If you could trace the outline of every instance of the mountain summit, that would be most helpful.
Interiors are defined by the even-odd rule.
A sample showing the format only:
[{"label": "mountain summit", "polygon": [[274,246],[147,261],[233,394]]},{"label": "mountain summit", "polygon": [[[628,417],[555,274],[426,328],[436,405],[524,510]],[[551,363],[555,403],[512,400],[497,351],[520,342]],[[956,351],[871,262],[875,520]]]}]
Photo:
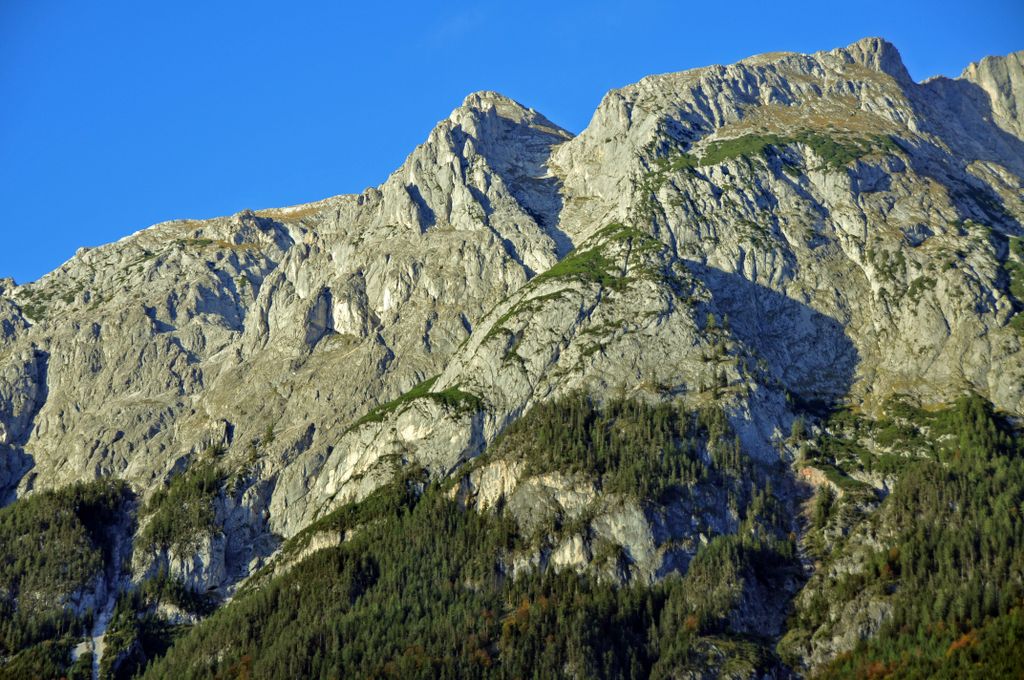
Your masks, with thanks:
[{"label": "mountain summit", "polygon": [[[493,91],[470,94],[381,186],[304,205],[158,224],[106,246],[85,250],[34,284],[0,283],[0,503],[0,532],[10,541],[41,515],[72,501],[94,515],[62,510],[84,555],[58,584],[31,589],[26,575],[0,570],[0,608],[21,632],[0,631],[0,663],[21,664],[48,639],[60,669],[88,649],[116,676],[230,675],[252,662],[263,676],[403,674],[419,653],[431,658],[410,675],[456,666],[444,642],[405,620],[389,620],[394,640],[333,648],[318,628],[288,673],[270,653],[272,619],[244,640],[221,638],[231,617],[271,617],[259,598],[274,596],[294,612],[287,587],[339,573],[338,617],[359,617],[359,604],[424,588],[480,625],[457,622],[462,655],[511,676],[530,668],[525,639],[570,596],[541,579],[579,578],[580,612],[596,587],[623,608],[627,583],[645,590],[659,621],[629,620],[672,637],[634,641],[639,656],[586,656],[601,635],[555,654],[567,675],[650,673],[679,678],[735,661],[738,677],[788,677],[828,666],[925,619],[908,608],[914,584],[905,496],[928,486],[914,475],[952,475],[975,447],[983,460],[1015,460],[1016,426],[1024,410],[1024,51],[971,64],[959,78],[914,82],[891,43],[873,38],[816,54],[776,53],[650,78],[606,94],[586,129],[574,136],[539,113]],[[1016,543],[997,558],[1018,566],[981,574],[1004,590],[998,598],[980,585],[978,616],[957,614],[955,601],[937,617],[950,633],[1011,612],[1024,546]],[[426,564],[483,560],[428,587],[418,581],[387,591],[390,541],[408,540]],[[428,552],[421,537],[434,531],[466,554]],[[153,642],[171,625],[194,625],[170,650]],[[941,508],[920,520],[948,524]]]}]

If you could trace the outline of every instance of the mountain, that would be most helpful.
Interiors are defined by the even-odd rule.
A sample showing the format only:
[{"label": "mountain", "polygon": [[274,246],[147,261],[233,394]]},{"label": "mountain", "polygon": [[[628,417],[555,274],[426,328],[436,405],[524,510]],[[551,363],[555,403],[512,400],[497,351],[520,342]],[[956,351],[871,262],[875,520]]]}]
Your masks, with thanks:
[{"label": "mountain", "polygon": [[159,224],[108,245],[85,250],[35,283],[0,282],[0,548],[0,659],[11,676],[171,676],[508,675],[704,677],[783,677],[819,673],[958,673],[986,649],[992,665],[1011,658],[1024,590],[1024,467],[1019,434],[1024,394],[1024,51],[971,64],[959,77],[913,82],[893,45],[874,38],[813,55],[778,53],[646,79],[605,95],[587,128],[577,136],[494,91],[471,94],[380,187],[304,205]]}]

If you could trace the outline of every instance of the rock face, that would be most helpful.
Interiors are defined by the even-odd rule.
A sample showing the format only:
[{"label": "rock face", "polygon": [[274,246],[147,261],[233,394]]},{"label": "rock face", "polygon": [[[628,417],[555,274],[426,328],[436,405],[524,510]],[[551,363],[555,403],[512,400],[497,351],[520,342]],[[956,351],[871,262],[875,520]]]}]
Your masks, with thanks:
[{"label": "rock face", "polygon": [[1024,55],[1019,52],[1002,57],[987,57],[979,62],[969,65],[961,75],[961,79],[981,87],[989,97],[980,97],[980,105],[983,111],[988,110],[991,117],[999,126],[1020,138],[1024,129],[1024,61]]},{"label": "rock face", "polygon": [[[973,388],[1011,415],[1024,416],[1023,300],[1015,296],[1024,210],[1024,53],[984,59],[956,78],[913,83],[892,44],[868,38],[842,49],[808,55],[778,53],[644,80],[606,95],[586,129],[575,137],[532,110],[491,91],[470,95],[381,187],[295,207],[159,224],[109,245],[84,251],[35,283],[0,282],[0,500],[103,475],[124,478],[144,497],[183,470],[198,452],[217,446],[235,487],[217,500],[218,527],[195,555],[175,557],[136,546],[137,575],[162,567],[197,589],[229,589],[272,552],[277,543],[345,501],[362,498],[409,464],[422,464],[436,477],[452,476],[535,403],[575,391],[724,407],[747,455],[768,464],[782,456],[795,408],[848,400],[869,410],[894,392],[936,402]],[[735,531],[735,518],[676,507],[658,517],[607,500],[594,529],[637,553],[635,576],[650,580],[685,566],[692,549],[668,550],[702,535]],[[593,501],[586,488],[561,478],[521,480],[516,465],[499,461],[462,480],[458,492],[484,510],[501,496],[524,513],[552,503],[568,513]],[[593,558],[592,541],[572,535],[547,555],[523,555],[517,567],[584,568]]]}]

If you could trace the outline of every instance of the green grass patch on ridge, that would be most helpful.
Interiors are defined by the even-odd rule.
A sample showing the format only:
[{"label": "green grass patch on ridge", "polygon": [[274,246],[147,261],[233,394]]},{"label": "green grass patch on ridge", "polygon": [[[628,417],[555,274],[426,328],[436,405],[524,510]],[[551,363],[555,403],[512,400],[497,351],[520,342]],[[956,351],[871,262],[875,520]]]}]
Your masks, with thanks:
[{"label": "green grass patch on ridge", "polygon": [[778,148],[795,144],[805,144],[822,160],[822,167],[833,169],[839,168],[872,153],[893,153],[899,149],[890,136],[877,135],[866,138],[839,138],[815,132],[805,132],[790,136],[750,134],[732,139],[714,141],[709,144],[699,162],[701,166],[716,165],[736,158],[763,155],[770,146]]},{"label": "green grass patch on ridge", "polygon": [[438,392],[432,391],[432,387],[440,376],[436,375],[414,386],[407,392],[392,400],[376,407],[357,420],[347,429],[346,433],[356,429],[364,424],[382,422],[391,414],[404,408],[414,400],[425,398],[431,399],[443,405],[449,409],[459,412],[473,412],[479,410],[482,404],[478,396],[461,390],[457,385]]}]

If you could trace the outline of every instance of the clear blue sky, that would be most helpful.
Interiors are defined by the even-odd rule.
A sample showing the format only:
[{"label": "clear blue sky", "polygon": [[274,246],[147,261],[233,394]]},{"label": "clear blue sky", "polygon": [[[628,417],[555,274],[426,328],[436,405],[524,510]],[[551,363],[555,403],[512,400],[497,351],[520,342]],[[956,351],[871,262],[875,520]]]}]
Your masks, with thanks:
[{"label": "clear blue sky", "polygon": [[576,133],[584,127],[604,92],[651,74],[731,61],[768,50],[814,51],[844,45],[864,36],[880,35],[896,43],[916,80],[938,74],[957,75],[969,61],[1024,48],[1024,2],[1017,0],[958,2],[859,1],[842,3],[593,1],[587,2],[321,2],[87,2],[76,0],[0,0],[0,200],[5,208],[0,228],[0,275],[27,282],[56,267],[82,245],[99,245],[165,219],[230,214],[242,209],[295,204],[376,185],[472,90],[493,89],[515,98]]}]

